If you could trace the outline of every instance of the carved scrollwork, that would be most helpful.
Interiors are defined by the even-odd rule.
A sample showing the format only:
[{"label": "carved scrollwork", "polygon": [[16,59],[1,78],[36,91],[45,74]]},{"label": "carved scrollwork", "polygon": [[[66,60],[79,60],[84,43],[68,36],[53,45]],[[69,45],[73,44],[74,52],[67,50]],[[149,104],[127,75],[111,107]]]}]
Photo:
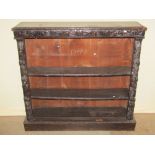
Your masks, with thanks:
[{"label": "carved scrollwork", "polygon": [[133,119],[133,115],[135,103],[135,99],[132,100],[131,98],[128,103],[127,115],[127,119],[130,120],[132,120]]},{"label": "carved scrollwork", "polygon": [[138,73],[140,62],[140,57],[141,47],[141,43],[142,39],[137,39],[136,37],[134,45],[133,58],[132,66],[132,70],[131,74],[132,73],[130,81],[129,94],[129,100],[127,110],[127,119],[129,120],[133,119],[133,115],[135,103],[136,90],[137,86],[138,77]]},{"label": "carved scrollwork", "polygon": [[18,51],[19,57],[19,62],[21,74],[21,78],[23,89],[24,99],[27,116],[27,119],[30,120],[32,116],[31,98],[30,97],[29,82],[28,76],[27,74],[26,59],[25,53],[24,40],[17,40]]},{"label": "carved scrollwork", "polygon": [[14,35],[16,39],[25,38],[84,38],[94,38],[115,37],[130,37],[143,38],[144,36],[145,31],[142,29],[121,29],[113,29],[91,28],[65,28],[52,28],[48,30],[47,29],[37,30],[28,30],[24,29],[18,30],[14,30]]}]

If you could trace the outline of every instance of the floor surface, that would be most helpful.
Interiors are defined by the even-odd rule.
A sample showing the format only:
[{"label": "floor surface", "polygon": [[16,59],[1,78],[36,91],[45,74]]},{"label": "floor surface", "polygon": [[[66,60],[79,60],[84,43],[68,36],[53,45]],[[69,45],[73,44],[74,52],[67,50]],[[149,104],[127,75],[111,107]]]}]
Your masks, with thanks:
[{"label": "floor surface", "polygon": [[25,116],[11,116],[5,117],[7,116],[1,116],[0,119],[0,135],[150,135],[155,134],[155,114],[135,114],[135,117],[137,122],[136,127],[134,131],[24,131],[23,123],[24,117]]}]

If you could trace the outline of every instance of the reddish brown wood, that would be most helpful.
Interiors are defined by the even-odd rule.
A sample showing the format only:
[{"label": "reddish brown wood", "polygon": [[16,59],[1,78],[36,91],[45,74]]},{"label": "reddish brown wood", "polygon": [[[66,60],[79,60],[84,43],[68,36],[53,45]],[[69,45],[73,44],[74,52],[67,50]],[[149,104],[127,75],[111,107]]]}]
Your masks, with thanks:
[{"label": "reddish brown wood", "polygon": [[30,81],[30,87],[33,88],[59,88],[68,89],[66,88],[73,89],[89,89],[112,88],[129,88],[130,77],[128,76],[118,76],[114,77],[29,77]]},{"label": "reddish brown wood", "polygon": [[40,108],[57,107],[126,107],[128,102],[128,100],[111,100],[95,101],[89,101],[73,100],[46,100],[32,99],[32,107],[35,108]]},{"label": "reddish brown wood", "polygon": [[25,39],[26,50],[27,56],[27,63],[28,67],[40,67],[38,66],[45,67],[50,67],[52,66],[56,67],[85,66],[89,67],[102,66],[131,66],[132,53],[133,49],[133,45],[134,39],[130,38],[113,38],[99,39],[95,38],[97,39]]}]

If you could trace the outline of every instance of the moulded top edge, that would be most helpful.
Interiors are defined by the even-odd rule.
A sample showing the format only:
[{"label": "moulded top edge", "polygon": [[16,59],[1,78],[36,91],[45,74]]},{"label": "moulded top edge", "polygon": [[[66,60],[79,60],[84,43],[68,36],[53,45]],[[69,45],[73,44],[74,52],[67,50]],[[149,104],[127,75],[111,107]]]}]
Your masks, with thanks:
[{"label": "moulded top edge", "polygon": [[127,21],[123,22],[22,22],[20,23],[16,26],[12,28],[13,31],[18,30],[31,30],[38,29],[36,30],[53,29],[64,29],[81,28],[93,28],[100,29],[98,28],[107,29],[140,29],[145,31],[147,28],[139,23],[137,22],[132,21],[128,22]]}]

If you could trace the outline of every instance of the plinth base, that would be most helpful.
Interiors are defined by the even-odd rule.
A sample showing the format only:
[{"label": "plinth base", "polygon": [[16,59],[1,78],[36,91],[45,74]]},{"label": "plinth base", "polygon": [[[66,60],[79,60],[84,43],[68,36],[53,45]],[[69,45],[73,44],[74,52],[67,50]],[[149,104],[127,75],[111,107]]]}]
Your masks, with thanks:
[{"label": "plinth base", "polygon": [[135,119],[131,120],[112,121],[103,121],[99,122],[95,121],[29,121],[25,119],[24,124],[25,130],[28,131],[62,131],[66,130],[70,131],[72,130],[76,131],[81,130],[134,130],[136,123]]}]

